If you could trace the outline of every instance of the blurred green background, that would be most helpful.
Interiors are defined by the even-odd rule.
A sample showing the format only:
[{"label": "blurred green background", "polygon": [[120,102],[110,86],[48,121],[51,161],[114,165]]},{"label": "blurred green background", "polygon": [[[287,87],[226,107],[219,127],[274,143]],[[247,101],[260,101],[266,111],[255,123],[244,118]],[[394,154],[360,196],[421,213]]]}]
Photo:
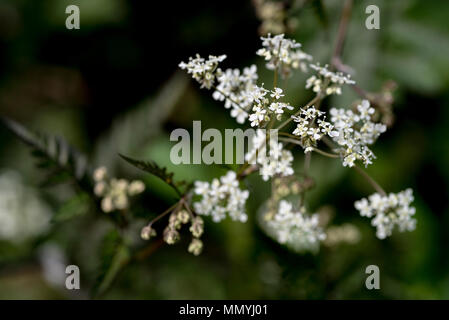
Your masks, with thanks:
[{"label": "blurred green background", "polygon": [[[269,186],[256,175],[247,182],[251,195],[248,205],[249,221],[244,224],[228,221],[217,224],[207,220],[203,252],[198,258],[187,252],[189,236],[186,231],[180,243],[174,246],[161,245],[147,259],[125,267],[101,298],[132,299],[449,299],[449,221],[448,198],[449,168],[449,26],[449,1],[355,1],[342,60],[356,70],[353,77],[361,87],[370,92],[379,92],[386,81],[392,80],[398,84],[394,96],[395,123],[378,141],[373,149],[378,158],[367,170],[389,192],[398,192],[409,187],[414,188],[417,226],[414,232],[397,233],[385,240],[378,240],[368,219],[360,217],[353,206],[354,201],[373,192],[370,186],[355,173],[334,160],[313,156],[311,170],[317,186],[308,197],[308,207],[314,211],[326,205],[334,214],[333,224],[353,223],[362,235],[358,243],[323,246],[317,255],[295,253],[276,243],[262,231],[255,221],[257,208],[269,195]],[[203,128],[234,128],[238,126],[219,102],[176,68],[177,64],[195,54],[227,54],[223,67],[242,68],[253,63],[257,64],[261,82],[271,83],[272,76],[255,53],[260,45],[258,30],[260,24],[251,1],[231,0],[224,2],[206,1],[68,0],[1,0],[0,5],[0,113],[36,130],[61,136],[88,156],[93,166],[106,165],[111,173],[120,177],[144,179],[147,186],[144,201],[125,237],[136,246],[145,246],[139,238],[139,227],[173,203],[174,194],[156,179],[132,168],[117,156],[119,152],[143,159],[151,159],[169,168],[179,179],[208,180],[227,172],[218,166],[172,165],[169,159],[171,130],[180,127],[191,129],[193,120],[201,120]],[[36,167],[28,148],[4,128],[0,128],[0,298],[45,299],[86,298],[116,248],[117,233],[111,221],[88,206],[71,183],[45,187],[46,173]],[[323,64],[328,62],[332,53],[343,1],[285,1],[294,6],[290,13],[296,27],[287,34],[303,44],[303,49]],[[296,73],[286,84],[285,89],[291,105],[299,106],[310,100],[312,93],[304,89],[306,74]],[[69,291],[64,288],[64,269],[67,264],[79,265],[81,272],[81,291]],[[371,264],[379,265],[381,273],[381,290],[365,289],[365,267]],[[81,15],[81,30],[67,30],[65,9],[68,4],[79,4]],[[381,13],[380,30],[367,30],[365,8],[371,4],[378,5]],[[325,99],[324,107],[345,107],[358,97],[349,88],[343,88],[343,96]],[[301,150],[296,150],[295,169],[301,170],[303,157]]]}]

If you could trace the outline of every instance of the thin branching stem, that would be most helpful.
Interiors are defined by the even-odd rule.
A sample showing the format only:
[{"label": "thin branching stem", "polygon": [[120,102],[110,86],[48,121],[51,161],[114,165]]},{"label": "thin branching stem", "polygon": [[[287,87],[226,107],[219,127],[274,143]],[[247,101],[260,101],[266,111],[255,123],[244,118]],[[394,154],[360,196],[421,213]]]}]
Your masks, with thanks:
[{"label": "thin branching stem", "polygon": [[[318,94],[303,107],[306,108],[307,108],[315,103],[321,99],[321,95],[319,94]],[[289,119],[287,119],[276,128],[278,130],[282,129],[284,127],[292,121],[292,117],[291,115]],[[301,112],[303,110],[299,109],[293,116],[298,116]]]},{"label": "thin branching stem", "polygon": [[150,226],[155,223],[155,222],[159,220],[169,213],[171,213],[181,202],[181,200],[180,200],[174,204],[162,213],[153,219],[148,225],[150,225]]},{"label": "thin branching stem", "polygon": [[354,168],[357,172],[361,174],[373,187],[377,192],[384,196],[387,196],[386,192],[383,189],[371,176],[359,167],[355,165]]},{"label": "thin branching stem", "polygon": [[221,94],[227,99],[231,101],[233,103],[240,109],[245,112],[247,112],[247,110],[243,108],[240,104],[226,94],[221,90],[219,89],[215,86],[213,86],[214,89]]},{"label": "thin branching stem", "polygon": [[340,155],[333,153],[326,152],[317,148],[313,148],[313,151],[318,153],[324,156],[331,158],[340,158]]}]

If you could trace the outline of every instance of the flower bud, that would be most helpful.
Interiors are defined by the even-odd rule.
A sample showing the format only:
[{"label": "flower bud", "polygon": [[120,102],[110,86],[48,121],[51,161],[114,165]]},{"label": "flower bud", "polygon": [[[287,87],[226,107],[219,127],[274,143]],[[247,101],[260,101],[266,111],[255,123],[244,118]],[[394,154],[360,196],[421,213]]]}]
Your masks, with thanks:
[{"label": "flower bud", "polygon": [[128,193],[131,197],[132,196],[142,193],[145,189],[145,186],[143,182],[138,180],[135,180],[130,183],[128,187]]},{"label": "flower bud", "polygon": [[164,236],[164,240],[166,243],[171,245],[177,242],[180,238],[179,232],[170,226],[169,226],[165,228],[163,238]]},{"label": "flower bud", "polygon": [[202,219],[203,218],[196,216],[192,221],[192,223],[189,229],[194,237],[199,238],[202,234],[204,231],[204,223]]},{"label": "flower bud", "polygon": [[101,181],[105,179],[107,174],[107,170],[106,167],[103,166],[98,168],[94,171],[93,176],[94,180],[98,182],[99,181]]},{"label": "flower bud", "polygon": [[190,220],[190,216],[188,212],[185,210],[180,210],[177,215],[178,219],[182,224],[186,224]]},{"label": "flower bud", "polygon": [[189,252],[195,255],[195,256],[199,255],[202,251],[203,247],[203,245],[202,241],[196,238],[194,238],[189,245],[188,249],[188,253]]},{"label": "flower bud", "polygon": [[148,226],[143,227],[141,231],[141,238],[145,240],[149,240],[152,237],[156,236],[156,232],[151,226],[147,225]]}]

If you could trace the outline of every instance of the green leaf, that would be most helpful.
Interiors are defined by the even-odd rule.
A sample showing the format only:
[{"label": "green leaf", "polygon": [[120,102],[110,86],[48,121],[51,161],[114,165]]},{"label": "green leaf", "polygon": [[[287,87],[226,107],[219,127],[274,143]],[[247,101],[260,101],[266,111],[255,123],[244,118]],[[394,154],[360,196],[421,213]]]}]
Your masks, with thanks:
[{"label": "green leaf", "polygon": [[78,181],[85,183],[85,179],[89,171],[86,157],[72,147],[61,137],[49,136],[39,133],[32,132],[20,124],[8,118],[2,117],[0,120],[5,126],[9,130],[25,143],[29,145],[32,149],[32,155],[38,159],[38,167],[43,168],[50,168],[55,167],[66,171]]},{"label": "green leaf", "polygon": [[119,273],[125,265],[127,265],[130,260],[130,253],[128,248],[124,243],[118,231],[114,229],[107,234],[103,240],[101,251],[101,262],[96,283],[91,290],[91,296],[95,298],[104,294],[109,288]]},{"label": "green leaf", "polygon": [[79,193],[64,204],[62,205],[52,219],[53,222],[59,222],[68,220],[77,216],[83,215],[88,212],[89,208],[89,204],[90,199],[87,193]]},{"label": "green leaf", "polygon": [[166,167],[161,167],[157,165],[154,161],[143,161],[130,158],[121,154],[118,155],[122,158],[129,163],[136,167],[157,177],[173,188],[177,192],[178,196],[182,194],[178,187],[179,186],[186,183],[183,181],[175,183],[173,178],[174,174],[171,172],[167,172]]}]

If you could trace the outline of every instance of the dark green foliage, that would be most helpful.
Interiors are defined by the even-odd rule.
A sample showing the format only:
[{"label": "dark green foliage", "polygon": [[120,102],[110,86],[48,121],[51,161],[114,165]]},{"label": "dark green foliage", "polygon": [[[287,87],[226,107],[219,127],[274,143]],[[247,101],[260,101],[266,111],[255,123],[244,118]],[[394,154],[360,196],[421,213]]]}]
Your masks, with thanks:
[{"label": "dark green foliage", "polygon": [[157,177],[166,183],[174,189],[178,195],[182,195],[182,193],[178,187],[186,184],[186,181],[175,182],[173,178],[174,173],[170,172],[169,173],[165,167],[161,167],[153,161],[143,161],[130,158],[126,156],[119,154],[123,159],[134,166]]},{"label": "dark green foliage", "polygon": [[123,266],[129,262],[130,258],[130,253],[122,238],[117,230],[113,229],[104,236],[101,247],[101,261],[96,282],[91,290],[91,295],[93,298],[101,296],[111,285]]},{"label": "dark green foliage", "polygon": [[37,167],[50,170],[50,175],[43,185],[49,185],[64,182],[70,177],[74,178],[83,186],[87,187],[89,184],[90,169],[89,169],[86,157],[71,146],[62,137],[51,136],[40,133],[35,133],[18,123],[3,116],[0,121],[13,133],[21,140],[32,148],[32,154],[37,160]]}]

